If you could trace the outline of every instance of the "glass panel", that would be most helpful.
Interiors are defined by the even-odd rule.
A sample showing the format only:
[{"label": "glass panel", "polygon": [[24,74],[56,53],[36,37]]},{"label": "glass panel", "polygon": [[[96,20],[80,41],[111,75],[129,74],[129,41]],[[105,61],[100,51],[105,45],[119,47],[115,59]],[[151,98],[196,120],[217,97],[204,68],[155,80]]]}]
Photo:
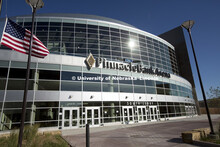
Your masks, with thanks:
[{"label": "glass panel", "polygon": [[70,123],[69,125],[69,119],[68,121],[64,121],[64,127],[69,127]]},{"label": "glass panel", "polygon": [[94,119],[94,125],[98,125],[99,123],[99,119]]},{"label": "glass panel", "polygon": [[154,88],[146,87],[146,89],[147,93],[152,94],[156,94],[156,89]]},{"label": "glass panel", "polygon": [[72,119],[77,119],[77,112],[79,111],[75,110],[72,110]]},{"label": "glass panel", "polygon": [[139,119],[137,120],[142,121],[142,117],[141,108],[138,108],[138,111]]},{"label": "glass panel", "polygon": [[152,80],[145,80],[146,86],[155,86],[155,82]]},{"label": "glass panel", "polygon": [[[10,80],[9,79],[8,84],[7,90],[24,90],[25,84],[25,80]],[[32,80],[30,80],[29,83],[29,88],[27,89],[32,90],[33,90],[34,81]]]},{"label": "glass panel", "polygon": [[147,109],[143,108],[142,107],[143,115],[146,115],[146,110]]},{"label": "glass panel", "polygon": [[146,108],[142,108],[143,118],[144,122],[147,118],[146,115]]},{"label": "glass panel", "polygon": [[88,109],[90,110],[87,110],[87,118],[92,118],[92,110]]},{"label": "glass panel", "polygon": [[154,108],[155,119],[157,119],[157,110],[158,109]]},{"label": "glass panel", "polygon": [[120,92],[124,92],[133,93],[133,87],[130,85],[120,85]]},{"label": "glass panel", "polygon": [[62,82],[61,85],[61,90],[64,91],[81,91],[82,89],[82,83],[80,82]]},{"label": "glass panel", "polygon": [[37,71],[39,72],[39,79],[44,79],[59,80],[60,78],[60,72],[58,71],[56,71],[42,70]]},{"label": "glass panel", "polygon": [[131,107],[129,110],[129,116],[131,121],[133,121],[133,109]]},{"label": "glass panel", "polygon": [[98,109],[94,109],[94,118],[99,118],[99,116]]},{"label": "glass panel", "polygon": [[84,82],[83,85],[83,91],[101,91],[101,83],[94,83],[96,84],[92,83],[88,83]]},{"label": "glass panel", "polygon": [[87,124],[92,125],[92,120],[91,119],[87,119]]},{"label": "glass panel", "polygon": [[124,118],[125,122],[128,121],[128,117],[127,108],[124,108]]},{"label": "glass panel", "polygon": [[38,90],[59,90],[59,84],[60,86],[59,81],[39,81],[38,86]]},{"label": "glass panel", "polygon": [[5,90],[5,88],[6,80],[0,79],[0,90]]},{"label": "glass panel", "polygon": [[82,78],[82,73],[78,72],[68,72],[64,71],[63,73],[62,71],[62,78],[60,79],[65,80],[77,81],[81,81],[82,80],[81,76]]},{"label": "glass panel", "polygon": [[154,119],[153,112],[153,108],[150,108],[151,119],[153,120]]},{"label": "glass panel", "polygon": [[64,113],[64,119],[70,119],[70,111],[69,110],[65,110]]},{"label": "glass panel", "polygon": [[72,120],[72,126],[77,126],[77,120]]}]

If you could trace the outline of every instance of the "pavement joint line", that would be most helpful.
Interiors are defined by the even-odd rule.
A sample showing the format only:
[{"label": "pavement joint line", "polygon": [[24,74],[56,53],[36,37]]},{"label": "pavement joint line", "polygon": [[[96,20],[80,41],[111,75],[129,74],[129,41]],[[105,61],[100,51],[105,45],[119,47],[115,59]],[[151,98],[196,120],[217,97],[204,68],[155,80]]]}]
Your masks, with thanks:
[{"label": "pavement joint line", "polygon": [[[207,116],[205,115],[200,115],[202,116],[197,116],[188,118],[188,117],[185,118],[175,119],[164,121],[145,122],[141,123],[137,123],[125,125],[126,124],[120,124],[109,126],[95,127],[91,127],[90,129],[90,133],[94,133],[108,131],[120,129],[132,128],[135,127],[149,125],[157,124],[168,123],[175,122],[194,121],[195,119],[197,120],[201,120],[205,121],[209,119],[205,117]],[[62,136],[69,136],[76,135],[85,134],[85,128],[77,128],[79,129],[74,129],[62,130]],[[217,119],[220,115],[212,115],[212,117],[216,118],[217,116]]]}]

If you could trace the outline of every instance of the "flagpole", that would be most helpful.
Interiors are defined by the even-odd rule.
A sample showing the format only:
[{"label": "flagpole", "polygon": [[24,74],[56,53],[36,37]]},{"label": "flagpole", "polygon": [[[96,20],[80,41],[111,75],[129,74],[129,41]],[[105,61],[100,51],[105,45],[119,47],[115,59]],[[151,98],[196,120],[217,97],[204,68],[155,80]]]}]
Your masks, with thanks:
[{"label": "flagpole", "polygon": [[30,68],[31,60],[31,56],[33,39],[34,25],[34,20],[36,12],[36,7],[32,7],[32,26],[30,42],[29,51],[27,64],[26,75],[25,87],[24,92],[23,101],[22,110],[21,121],[19,134],[18,147],[22,147],[22,142],[23,132],[25,119],[26,109],[26,104],[28,91],[29,83]]}]

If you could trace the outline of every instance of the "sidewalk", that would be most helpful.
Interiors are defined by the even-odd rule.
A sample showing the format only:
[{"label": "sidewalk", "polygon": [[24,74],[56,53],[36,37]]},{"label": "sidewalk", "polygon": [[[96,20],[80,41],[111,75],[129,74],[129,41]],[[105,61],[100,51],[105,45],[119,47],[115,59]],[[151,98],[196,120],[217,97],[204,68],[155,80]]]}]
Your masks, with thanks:
[{"label": "sidewalk", "polygon": [[[208,120],[206,115],[196,117],[180,119],[167,121],[151,122],[141,123],[137,124],[121,125],[107,126],[94,128],[90,128],[90,147],[143,147],[150,146],[154,147],[167,146],[181,146],[185,147],[188,146],[196,146],[194,145],[190,145],[182,143],[181,136],[181,132],[182,132],[194,129],[199,128],[209,127]],[[71,146],[80,147],[85,147],[85,127],[80,129],[65,130],[61,132],[63,137]],[[213,124],[217,124],[217,122],[220,122],[220,115],[212,115]]]}]

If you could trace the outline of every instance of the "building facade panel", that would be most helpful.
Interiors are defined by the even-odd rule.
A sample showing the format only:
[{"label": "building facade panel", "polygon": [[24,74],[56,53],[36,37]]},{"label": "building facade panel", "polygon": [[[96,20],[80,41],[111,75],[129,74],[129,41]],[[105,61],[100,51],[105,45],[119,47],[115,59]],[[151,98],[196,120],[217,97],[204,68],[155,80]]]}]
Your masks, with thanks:
[{"label": "building facade panel", "polygon": [[[27,104],[28,108],[26,122],[31,124],[40,123],[42,127],[55,127],[60,129],[64,129],[84,127],[88,123],[92,126],[110,125],[120,123],[125,124],[164,120],[168,118],[178,118],[196,115],[195,103],[192,97],[192,86],[188,81],[178,75],[178,69],[174,47],[164,40],[156,36],[138,29],[130,25],[120,22],[114,20],[91,16],[81,16],[72,15],[68,17],[64,16],[43,15],[36,17],[36,24],[35,35],[45,44],[51,53],[44,59],[32,58],[28,100]],[[2,83],[0,88],[1,120],[0,130],[12,129],[19,126],[23,90],[25,78],[26,64],[27,56],[10,50],[2,46],[0,50],[0,82]],[[14,18],[18,23],[26,28],[30,28],[31,21],[30,16],[21,16]]]}]

